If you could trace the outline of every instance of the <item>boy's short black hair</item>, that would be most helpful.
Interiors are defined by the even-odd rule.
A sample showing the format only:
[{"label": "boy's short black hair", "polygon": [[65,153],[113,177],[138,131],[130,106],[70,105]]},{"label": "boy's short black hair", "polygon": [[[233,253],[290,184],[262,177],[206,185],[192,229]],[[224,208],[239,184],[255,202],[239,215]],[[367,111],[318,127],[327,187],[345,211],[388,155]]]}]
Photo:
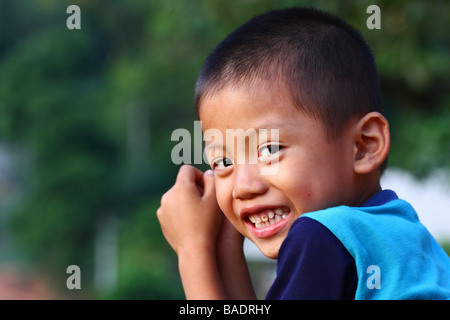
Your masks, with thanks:
[{"label": "boy's short black hair", "polygon": [[344,126],[352,116],[364,115],[372,111],[383,113],[382,102],[376,66],[372,52],[360,33],[340,19],[327,13],[312,8],[297,7],[272,11],[253,18],[226,37],[208,56],[200,72],[196,85],[196,108],[198,116],[202,99],[206,96],[214,94],[227,85],[237,86],[250,84],[257,79],[262,79],[269,84],[281,81],[290,94],[295,105],[309,115],[321,120],[325,127],[327,135],[331,140],[339,135]]}]

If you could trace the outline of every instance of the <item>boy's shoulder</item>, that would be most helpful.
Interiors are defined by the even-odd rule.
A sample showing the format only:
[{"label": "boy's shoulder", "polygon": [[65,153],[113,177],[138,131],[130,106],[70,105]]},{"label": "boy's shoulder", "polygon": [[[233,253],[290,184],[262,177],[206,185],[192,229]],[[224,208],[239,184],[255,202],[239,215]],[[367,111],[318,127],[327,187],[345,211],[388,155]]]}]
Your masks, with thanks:
[{"label": "boy's shoulder", "polygon": [[[399,217],[396,207],[403,207],[409,205],[398,198],[392,190],[384,190],[373,197],[366,202],[360,207],[338,206],[304,214],[293,223],[290,229],[287,237],[280,249],[281,254],[288,250],[300,251],[304,247],[310,247],[319,252],[325,250],[322,248],[336,247],[341,246],[347,249],[347,242],[353,238],[359,238],[361,234],[372,234],[372,227],[376,225],[375,221],[379,217],[393,216]],[[406,211],[409,215],[413,215],[408,219],[414,221],[415,212],[412,207],[402,211]],[[359,239],[355,241],[364,241]],[[391,222],[390,228],[393,227]]]},{"label": "boy's shoulder", "polygon": [[[347,248],[350,252],[350,246],[367,244],[371,243],[381,246],[398,244],[398,240],[415,237],[419,234],[426,237],[431,236],[428,231],[420,222],[415,210],[408,202],[398,198],[394,191],[388,190],[383,190],[375,195],[359,207],[339,206],[304,214],[301,218],[309,218],[317,221],[323,225],[333,233]],[[409,246],[411,242],[402,241],[399,243]]]},{"label": "boy's shoulder", "polygon": [[[387,299],[450,298],[450,259],[427,230],[420,222],[414,208],[407,202],[398,198],[394,192],[389,190],[384,190],[376,195],[360,207],[339,206],[305,214],[299,220],[306,218],[313,219],[327,228],[343,244],[355,261],[359,281],[356,295],[356,299]],[[368,274],[375,267],[381,272],[382,282],[391,284],[383,290],[371,290],[364,279],[368,279]],[[407,275],[413,279],[414,287],[407,281],[399,281]],[[438,282],[444,284],[444,288],[439,288]],[[439,276],[432,277],[427,277],[431,274]]]},{"label": "boy's shoulder", "polygon": [[412,206],[407,202],[398,198],[394,191],[390,190],[383,190],[375,195],[364,203],[359,207],[351,207],[342,205],[304,214],[300,218],[311,218],[325,225],[332,232],[337,235],[336,233],[343,236],[348,233],[352,235],[356,233],[363,233],[376,230],[383,226],[383,233],[393,230],[397,233],[401,230],[397,229],[411,224],[425,228],[420,222],[416,212]]},{"label": "boy's shoulder", "polygon": [[358,280],[354,260],[342,243],[322,224],[310,218],[302,218],[295,221],[292,226],[278,253],[277,277],[266,298],[272,300],[284,299],[295,300],[309,300],[313,299],[328,300],[349,300],[354,299]]}]

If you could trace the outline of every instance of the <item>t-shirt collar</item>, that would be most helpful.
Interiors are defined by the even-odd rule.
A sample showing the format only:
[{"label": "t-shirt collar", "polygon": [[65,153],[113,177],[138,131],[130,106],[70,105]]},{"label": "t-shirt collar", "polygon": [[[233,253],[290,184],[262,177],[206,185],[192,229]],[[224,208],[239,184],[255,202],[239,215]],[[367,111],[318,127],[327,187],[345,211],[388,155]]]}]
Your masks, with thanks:
[{"label": "t-shirt collar", "polygon": [[393,191],[388,189],[386,189],[379,192],[370,198],[360,206],[362,207],[366,207],[377,206],[382,205],[393,200],[398,199],[398,198],[397,194]]}]

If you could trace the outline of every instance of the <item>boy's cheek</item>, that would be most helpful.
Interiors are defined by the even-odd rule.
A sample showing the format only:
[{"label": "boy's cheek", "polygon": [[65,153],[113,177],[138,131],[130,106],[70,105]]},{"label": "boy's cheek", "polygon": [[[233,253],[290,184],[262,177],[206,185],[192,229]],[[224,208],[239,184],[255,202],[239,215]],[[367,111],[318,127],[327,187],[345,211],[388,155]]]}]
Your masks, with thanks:
[{"label": "boy's cheek", "polygon": [[232,195],[232,189],[227,188],[227,186],[222,183],[220,183],[216,180],[215,186],[216,192],[216,199],[220,209],[231,222],[233,223],[234,218],[233,216],[235,215],[233,211],[232,202],[233,204]]},{"label": "boy's cheek", "polygon": [[239,216],[239,215],[234,213],[232,206],[232,201],[228,201],[228,197],[224,197],[225,193],[225,191],[221,190],[220,187],[218,188],[216,183],[216,198],[220,209],[228,220],[232,223],[235,228],[242,233],[242,231],[238,224]]},{"label": "boy's cheek", "polygon": [[240,233],[247,237],[245,225],[244,225],[245,223],[233,213],[225,213],[225,211],[221,211],[224,212],[225,216]]}]

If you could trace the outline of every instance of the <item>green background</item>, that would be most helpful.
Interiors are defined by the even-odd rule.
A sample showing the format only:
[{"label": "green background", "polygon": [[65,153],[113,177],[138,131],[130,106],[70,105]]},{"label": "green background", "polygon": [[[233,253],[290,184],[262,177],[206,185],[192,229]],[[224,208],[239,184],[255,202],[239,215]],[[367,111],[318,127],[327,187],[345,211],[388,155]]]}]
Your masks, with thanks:
[{"label": "green background", "polygon": [[[194,84],[201,65],[208,53],[230,32],[254,15],[271,9],[302,5],[311,6],[331,12],[346,20],[363,33],[376,56],[386,113],[392,129],[392,148],[388,165],[403,168],[422,178],[437,168],[450,169],[450,52],[449,23],[450,1],[362,1],[174,0],[128,1],[110,0],[58,1],[0,0],[0,149],[12,159],[7,171],[0,173],[0,263],[13,263],[24,272],[44,278],[54,296],[61,298],[114,299],[180,299],[184,297],[178,273],[176,256],[163,238],[155,214],[161,196],[173,183],[178,167],[171,162],[170,153],[176,143],[169,140],[174,129],[185,128],[193,132],[195,116],[193,105]],[[99,284],[95,249],[101,233],[108,245],[108,229],[117,237],[117,255],[112,284]],[[66,290],[66,267],[73,264],[80,266],[82,273],[82,290]],[[366,7],[375,3],[381,8],[381,30],[368,30]],[[81,30],[68,30],[66,9],[73,3],[81,8]]]}]

